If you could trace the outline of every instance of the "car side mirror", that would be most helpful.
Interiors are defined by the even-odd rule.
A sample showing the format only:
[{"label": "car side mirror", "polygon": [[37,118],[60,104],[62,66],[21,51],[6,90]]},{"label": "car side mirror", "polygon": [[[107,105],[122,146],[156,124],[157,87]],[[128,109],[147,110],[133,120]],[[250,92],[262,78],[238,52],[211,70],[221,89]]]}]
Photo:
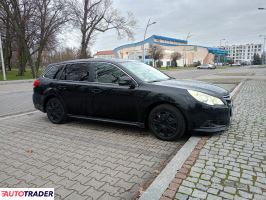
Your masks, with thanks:
[{"label": "car side mirror", "polygon": [[124,77],[120,77],[118,83],[120,86],[129,86],[130,89],[134,89],[135,88],[135,84],[131,78],[127,76],[122,76]]}]

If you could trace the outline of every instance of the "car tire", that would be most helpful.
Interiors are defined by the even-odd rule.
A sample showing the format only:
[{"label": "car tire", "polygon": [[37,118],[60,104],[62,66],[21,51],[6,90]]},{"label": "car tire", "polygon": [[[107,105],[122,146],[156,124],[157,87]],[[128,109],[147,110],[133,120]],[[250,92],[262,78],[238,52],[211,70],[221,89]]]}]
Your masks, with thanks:
[{"label": "car tire", "polygon": [[185,132],[186,126],[185,120],[181,112],[175,107],[171,105],[166,104],[162,104],[162,105],[157,106],[150,112],[148,120],[149,127],[156,137],[162,140],[168,141],[172,141],[182,137],[183,136]]},{"label": "car tire", "polygon": [[46,104],[46,108],[47,116],[50,121],[55,124],[60,124],[65,122],[67,118],[67,115],[66,110],[62,102],[57,98],[55,98],[53,97],[48,100]]}]

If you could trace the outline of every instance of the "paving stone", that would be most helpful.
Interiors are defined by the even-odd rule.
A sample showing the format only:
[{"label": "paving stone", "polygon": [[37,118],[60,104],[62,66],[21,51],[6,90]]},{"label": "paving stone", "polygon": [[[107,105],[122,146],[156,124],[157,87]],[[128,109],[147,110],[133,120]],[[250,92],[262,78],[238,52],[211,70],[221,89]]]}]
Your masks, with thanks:
[{"label": "paving stone", "polygon": [[211,184],[211,182],[209,181],[203,180],[199,180],[199,183],[206,186],[210,186]]},{"label": "paving stone", "polygon": [[196,189],[194,189],[192,195],[194,197],[202,199],[206,199],[207,195],[207,193]]},{"label": "paving stone", "polygon": [[118,200],[122,198],[114,197],[112,196],[107,193],[104,194],[100,197],[97,199],[102,200]]},{"label": "paving stone", "polygon": [[92,178],[91,180],[86,183],[84,183],[88,186],[95,187],[93,188],[98,189],[105,184],[104,183],[104,182],[96,180],[97,179]]},{"label": "paving stone", "polygon": [[261,195],[255,194],[254,196],[254,200],[256,199],[257,200],[265,200],[265,195]]},{"label": "paving stone", "polygon": [[208,187],[205,185],[203,185],[199,183],[197,183],[196,186],[196,188],[203,191],[207,191]]},{"label": "paving stone", "polygon": [[175,199],[178,200],[187,200],[188,199],[188,195],[187,195],[180,193],[176,193]]},{"label": "paving stone", "polygon": [[56,189],[55,188],[55,193],[59,195],[60,197],[64,199],[72,193],[75,191],[64,188],[66,187],[61,186],[60,188]]},{"label": "paving stone", "polygon": [[113,196],[117,196],[119,193],[119,187],[115,187],[108,183],[106,183],[101,187],[101,191],[102,190]]},{"label": "paving stone", "polygon": [[224,191],[231,194],[235,194],[236,192],[236,188],[232,187],[230,187],[226,186],[225,188],[224,186]]},{"label": "paving stone", "polygon": [[72,193],[64,199],[67,200],[74,200],[72,199],[84,200],[88,198],[85,196],[80,195],[74,192]]},{"label": "paving stone", "polygon": [[192,188],[196,187],[195,186],[195,183],[185,180],[182,182],[182,185]]},{"label": "paving stone", "polygon": [[217,195],[219,191],[218,189],[210,188],[207,190],[207,193]]},{"label": "paving stone", "polygon": [[97,199],[103,195],[104,193],[104,191],[100,191],[95,189],[96,188],[90,187],[89,189],[82,193],[83,196],[87,196],[88,198],[88,196],[92,198],[93,199]]},{"label": "paving stone", "polygon": [[219,196],[220,196],[226,199],[234,199],[234,195],[228,193],[222,192],[220,192]]},{"label": "paving stone", "polygon": [[192,189],[188,187],[182,186],[180,186],[178,190],[178,192],[189,195],[192,193]]},{"label": "paving stone", "polygon": [[78,182],[73,185],[68,188],[75,191],[79,194],[83,194],[82,193],[90,188],[91,187],[87,185],[83,185]]},{"label": "paving stone", "polygon": [[258,194],[262,194],[262,189],[258,187],[250,186],[249,185],[249,190],[251,193]]},{"label": "paving stone", "polygon": [[210,175],[202,174],[201,177],[201,179],[206,180],[210,180],[211,178],[211,176]]},{"label": "paving stone", "polygon": [[222,200],[222,197],[216,196],[218,195],[208,194],[207,199],[208,200]]},{"label": "paving stone", "polygon": [[246,191],[239,190],[238,192],[241,197],[249,199],[252,199],[252,195],[253,197],[252,193],[244,192]]}]

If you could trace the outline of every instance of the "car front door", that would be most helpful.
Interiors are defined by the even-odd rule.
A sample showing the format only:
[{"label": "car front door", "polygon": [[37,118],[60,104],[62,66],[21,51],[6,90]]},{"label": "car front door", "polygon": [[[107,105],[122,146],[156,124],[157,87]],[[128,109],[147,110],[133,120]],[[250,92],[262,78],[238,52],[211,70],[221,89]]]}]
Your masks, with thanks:
[{"label": "car front door", "polygon": [[77,63],[73,64],[67,64],[64,69],[61,75],[60,80],[57,84],[57,90],[59,91],[60,95],[65,103],[67,110],[68,114],[79,115],[90,115],[92,110],[91,111],[91,106],[92,100],[90,97],[90,91],[91,87],[90,82],[90,72],[91,74],[90,68],[88,63]]},{"label": "car front door", "polygon": [[115,65],[110,63],[102,62],[91,63],[93,70],[93,86],[92,90],[93,102],[93,113],[94,117],[111,119],[127,121],[133,122],[137,122],[139,116],[140,99],[138,91],[138,87],[130,88],[128,85],[122,86],[118,84],[120,78],[128,75]]}]

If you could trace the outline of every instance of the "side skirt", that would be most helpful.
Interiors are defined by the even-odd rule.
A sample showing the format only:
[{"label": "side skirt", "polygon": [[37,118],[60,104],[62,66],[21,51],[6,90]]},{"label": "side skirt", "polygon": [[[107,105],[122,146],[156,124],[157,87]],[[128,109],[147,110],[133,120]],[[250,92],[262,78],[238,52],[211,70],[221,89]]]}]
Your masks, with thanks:
[{"label": "side skirt", "polygon": [[127,121],[117,120],[102,118],[98,118],[87,116],[73,115],[69,114],[68,116],[74,118],[81,119],[85,119],[94,121],[98,121],[112,123],[127,125],[140,127],[141,128],[145,128],[145,127],[144,123],[136,122],[131,122]]}]

